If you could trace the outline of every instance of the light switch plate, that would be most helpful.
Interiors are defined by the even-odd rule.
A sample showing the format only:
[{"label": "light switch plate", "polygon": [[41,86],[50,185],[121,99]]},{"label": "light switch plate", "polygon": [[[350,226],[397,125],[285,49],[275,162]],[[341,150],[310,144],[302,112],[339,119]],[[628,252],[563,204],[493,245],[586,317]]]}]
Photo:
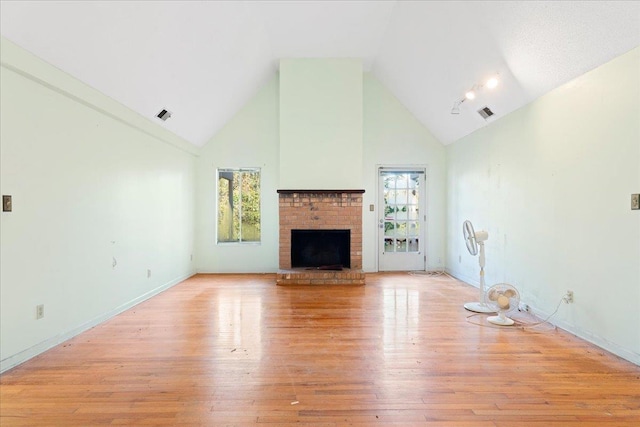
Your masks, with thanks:
[{"label": "light switch plate", "polygon": [[3,195],[2,198],[2,208],[3,212],[11,212],[12,210],[12,196],[10,195]]},{"label": "light switch plate", "polygon": [[640,210],[640,194],[632,194],[631,197],[631,209],[634,210]]}]

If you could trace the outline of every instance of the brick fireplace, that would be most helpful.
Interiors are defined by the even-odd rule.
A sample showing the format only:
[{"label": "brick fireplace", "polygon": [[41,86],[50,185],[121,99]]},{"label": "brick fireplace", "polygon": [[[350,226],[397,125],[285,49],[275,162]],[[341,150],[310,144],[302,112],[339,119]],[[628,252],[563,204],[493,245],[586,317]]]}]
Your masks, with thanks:
[{"label": "brick fireplace", "polygon": [[[279,271],[277,275],[277,285],[298,284],[310,284],[363,285],[365,276],[362,270],[362,195],[365,190],[279,190]],[[349,268],[327,270],[322,267],[292,268],[292,247],[291,242],[292,230],[350,230]],[[332,268],[338,266],[326,266]]]}]

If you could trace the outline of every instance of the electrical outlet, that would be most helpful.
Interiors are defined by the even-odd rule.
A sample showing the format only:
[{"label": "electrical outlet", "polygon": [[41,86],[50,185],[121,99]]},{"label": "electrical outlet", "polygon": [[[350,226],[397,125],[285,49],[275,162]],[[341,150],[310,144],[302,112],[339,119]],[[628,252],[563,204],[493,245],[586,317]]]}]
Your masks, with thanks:
[{"label": "electrical outlet", "polygon": [[528,312],[530,311],[530,307],[526,303],[520,302],[519,307],[519,311],[524,312]]},{"label": "electrical outlet", "polygon": [[631,197],[631,209],[634,210],[640,210],[640,194],[632,194]]},{"label": "electrical outlet", "polygon": [[563,299],[565,303],[569,304],[574,302],[574,294],[572,290],[568,290],[563,298]]},{"label": "electrical outlet", "polygon": [[42,304],[36,306],[36,319],[42,319],[44,316],[44,305]]},{"label": "electrical outlet", "polygon": [[147,269],[147,278],[150,278],[151,276],[151,270],[149,269]]}]

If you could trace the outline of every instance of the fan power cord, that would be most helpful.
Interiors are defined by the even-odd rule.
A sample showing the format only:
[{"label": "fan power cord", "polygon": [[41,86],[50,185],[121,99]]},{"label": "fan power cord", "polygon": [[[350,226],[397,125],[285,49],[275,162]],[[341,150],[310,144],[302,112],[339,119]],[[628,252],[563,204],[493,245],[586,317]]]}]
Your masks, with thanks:
[{"label": "fan power cord", "polygon": [[565,296],[563,296],[558,303],[554,311],[543,320],[535,323],[529,324],[527,324],[520,322],[523,326],[521,327],[524,329],[529,328],[543,324],[548,322],[552,317],[556,315],[559,310],[559,309],[563,302],[565,302],[566,304]]},{"label": "fan power cord", "polygon": [[[535,323],[525,323],[519,320],[513,319],[515,323],[513,328],[501,326],[497,326],[484,324],[475,322],[470,320],[472,318],[480,315],[485,313],[475,313],[470,315],[466,317],[467,322],[474,324],[478,326],[487,327],[506,330],[511,329],[520,329],[525,330],[544,324],[548,323],[551,318],[556,315],[560,307],[565,300],[565,296],[563,296],[558,303],[554,311],[543,320]],[[558,328],[553,324],[553,330]]]},{"label": "fan power cord", "polygon": [[446,275],[445,269],[443,267],[441,270],[423,271],[424,270],[414,271],[409,271],[408,273],[409,275],[418,276],[422,276],[435,277],[437,276]]}]

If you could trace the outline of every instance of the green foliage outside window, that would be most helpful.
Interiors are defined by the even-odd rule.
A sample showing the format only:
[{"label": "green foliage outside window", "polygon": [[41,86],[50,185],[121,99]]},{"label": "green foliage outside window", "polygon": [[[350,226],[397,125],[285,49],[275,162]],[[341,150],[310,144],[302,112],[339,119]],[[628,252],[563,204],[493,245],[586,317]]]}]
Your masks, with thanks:
[{"label": "green foliage outside window", "polygon": [[260,242],[261,231],[260,226],[260,169],[218,169],[218,226],[217,239],[218,243],[225,242]]}]

